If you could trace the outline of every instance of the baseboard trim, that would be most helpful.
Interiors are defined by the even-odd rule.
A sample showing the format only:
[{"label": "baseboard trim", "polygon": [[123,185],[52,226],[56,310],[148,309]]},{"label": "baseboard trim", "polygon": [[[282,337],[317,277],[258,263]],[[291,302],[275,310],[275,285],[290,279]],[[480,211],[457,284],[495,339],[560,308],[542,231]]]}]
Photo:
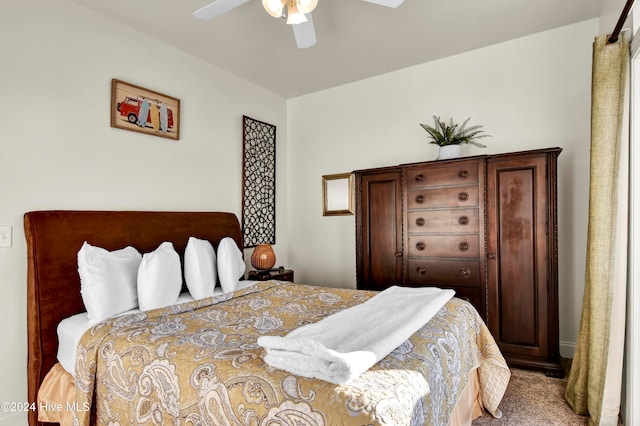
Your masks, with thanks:
[{"label": "baseboard trim", "polygon": [[568,358],[573,359],[575,354],[576,347],[576,343],[574,342],[561,341],[559,344],[560,354],[563,358]]}]

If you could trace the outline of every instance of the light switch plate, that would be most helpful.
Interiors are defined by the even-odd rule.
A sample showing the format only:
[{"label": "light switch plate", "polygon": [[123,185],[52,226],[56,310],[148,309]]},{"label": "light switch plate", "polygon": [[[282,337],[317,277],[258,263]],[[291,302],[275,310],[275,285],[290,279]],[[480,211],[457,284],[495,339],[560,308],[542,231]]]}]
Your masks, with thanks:
[{"label": "light switch plate", "polygon": [[12,227],[10,226],[0,226],[0,247],[11,247],[12,245]]}]

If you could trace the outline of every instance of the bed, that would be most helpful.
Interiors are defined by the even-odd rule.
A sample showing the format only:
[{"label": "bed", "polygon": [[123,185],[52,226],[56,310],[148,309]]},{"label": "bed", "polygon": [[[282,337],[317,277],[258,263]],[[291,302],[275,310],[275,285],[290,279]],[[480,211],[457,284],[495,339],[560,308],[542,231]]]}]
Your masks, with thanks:
[{"label": "bed", "polygon": [[220,212],[58,211],[26,212],[24,222],[28,253],[28,397],[35,408],[28,413],[30,426],[42,421],[68,422],[71,414],[79,424],[225,424],[250,425],[299,424],[320,425],[343,424],[467,424],[484,411],[499,417],[498,407],[509,380],[510,372],[494,341],[475,309],[465,301],[453,297],[431,320],[403,344],[351,383],[339,385],[316,379],[297,376],[264,363],[265,350],[255,343],[262,334],[283,335],[302,325],[311,323],[369,300],[375,292],[272,281],[260,282],[232,292],[161,308],[110,318],[91,327],[78,346],[75,375],[62,368],[57,358],[58,344],[57,325],[63,320],[85,311],[78,273],[78,252],[85,241],[110,251],[132,245],[141,253],[151,252],[164,242],[172,242],[182,259],[189,236],[209,241],[215,248],[223,238],[230,237],[242,251],[242,233],[235,214]]}]

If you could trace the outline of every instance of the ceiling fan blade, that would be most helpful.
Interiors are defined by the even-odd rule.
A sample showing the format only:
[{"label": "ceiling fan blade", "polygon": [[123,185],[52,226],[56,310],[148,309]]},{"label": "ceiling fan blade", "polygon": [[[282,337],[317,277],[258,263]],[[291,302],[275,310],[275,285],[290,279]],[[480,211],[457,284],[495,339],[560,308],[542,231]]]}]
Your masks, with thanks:
[{"label": "ceiling fan blade", "polygon": [[198,19],[205,20],[209,20],[221,15],[249,1],[250,0],[217,0],[200,9],[193,12],[193,16]]},{"label": "ceiling fan blade", "polygon": [[394,8],[396,8],[402,4],[405,0],[362,0],[364,1],[376,4],[383,6]]},{"label": "ceiling fan blade", "polygon": [[302,49],[310,47],[316,44],[316,38],[315,29],[313,24],[313,20],[311,14],[306,14],[307,21],[299,24],[292,25],[295,39],[298,47]]}]

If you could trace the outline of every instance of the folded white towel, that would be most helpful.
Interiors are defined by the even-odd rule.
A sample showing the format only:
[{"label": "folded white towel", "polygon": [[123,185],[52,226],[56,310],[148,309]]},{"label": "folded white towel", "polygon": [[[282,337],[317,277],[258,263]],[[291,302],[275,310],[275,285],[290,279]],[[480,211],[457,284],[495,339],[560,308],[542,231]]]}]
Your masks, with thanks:
[{"label": "folded white towel", "polygon": [[345,384],[372,366],[391,352],[431,319],[455,293],[451,290],[444,290],[436,288],[415,288],[392,286],[363,303],[334,314],[316,323],[299,327],[285,336],[263,336],[258,339],[258,344],[265,348],[267,353],[264,359],[269,365],[304,377],[317,378],[336,384]]}]

